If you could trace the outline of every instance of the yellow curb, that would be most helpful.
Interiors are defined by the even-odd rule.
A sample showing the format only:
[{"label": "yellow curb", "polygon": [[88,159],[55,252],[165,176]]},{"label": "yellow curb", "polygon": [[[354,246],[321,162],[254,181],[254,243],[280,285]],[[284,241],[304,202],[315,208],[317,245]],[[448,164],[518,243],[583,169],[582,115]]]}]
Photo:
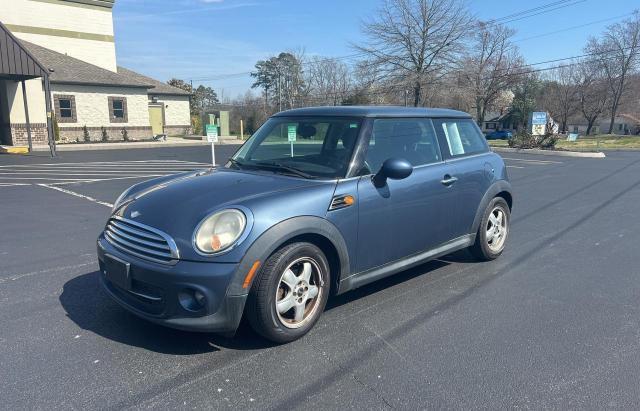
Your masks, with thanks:
[{"label": "yellow curb", "polygon": [[27,154],[28,152],[28,147],[26,146],[0,146],[0,153],[19,154]]}]

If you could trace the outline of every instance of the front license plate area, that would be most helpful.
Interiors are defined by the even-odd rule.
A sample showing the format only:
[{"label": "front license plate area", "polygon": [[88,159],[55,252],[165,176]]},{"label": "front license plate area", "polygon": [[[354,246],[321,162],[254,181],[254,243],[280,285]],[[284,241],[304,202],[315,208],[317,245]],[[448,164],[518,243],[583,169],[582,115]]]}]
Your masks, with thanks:
[{"label": "front license plate area", "polygon": [[111,256],[105,254],[104,268],[105,266],[105,275],[107,279],[115,285],[126,290],[131,290],[130,264],[126,262]]}]

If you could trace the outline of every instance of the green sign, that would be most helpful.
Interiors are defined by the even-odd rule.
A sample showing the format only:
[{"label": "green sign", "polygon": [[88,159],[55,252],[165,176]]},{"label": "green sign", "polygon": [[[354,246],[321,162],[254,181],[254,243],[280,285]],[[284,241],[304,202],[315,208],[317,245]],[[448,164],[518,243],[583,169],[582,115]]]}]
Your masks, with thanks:
[{"label": "green sign", "polygon": [[291,142],[295,142],[297,137],[297,128],[295,124],[290,124],[292,125],[288,125],[288,141]]},{"label": "green sign", "polygon": [[218,127],[215,125],[211,124],[207,124],[206,127],[207,142],[213,143],[218,142]]}]

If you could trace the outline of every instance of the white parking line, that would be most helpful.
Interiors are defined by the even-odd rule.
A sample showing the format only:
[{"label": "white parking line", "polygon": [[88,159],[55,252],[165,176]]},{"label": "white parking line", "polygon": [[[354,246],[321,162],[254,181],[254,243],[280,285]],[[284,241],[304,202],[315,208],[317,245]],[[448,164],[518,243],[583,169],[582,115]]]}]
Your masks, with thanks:
[{"label": "white parking line", "polygon": [[111,208],[113,207],[113,204],[101,201],[89,196],[84,195],[76,192],[59,187],[46,184],[38,184],[38,186],[44,187],[77,197],[87,200],[91,202],[105,206]]},{"label": "white parking line", "polygon": [[131,161],[68,163],[25,164],[17,165],[6,165],[0,166],[0,183],[11,184],[23,183],[27,185],[34,183],[45,183],[54,185],[127,179],[143,179],[163,176],[210,167],[209,164],[188,161],[170,160],[135,160]]},{"label": "white parking line", "polygon": [[76,165],[76,166],[83,165],[130,165],[138,165],[145,164],[160,165],[164,164],[173,165],[187,165],[189,166],[197,164],[206,166],[210,164],[189,161],[167,160],[141,160],[137,161],[127,161],[105,162],[87,162],[65,163],[39,163],[29,164],[7,165],[0,166],[0,168],[11,167],[21,167],[44,166],[53,166]]},{"label": "white parking line", "polygon": [[524,169],[525,167],[520,166],[508,165],[505,167],[510,168]]},{"label": "white parking line", "polygon": [[558,161],[544,160],[524,159],[503,157],[504,160],[518,161],[525,162],[533,163],[546,164],[563,164],[563,162]]}]

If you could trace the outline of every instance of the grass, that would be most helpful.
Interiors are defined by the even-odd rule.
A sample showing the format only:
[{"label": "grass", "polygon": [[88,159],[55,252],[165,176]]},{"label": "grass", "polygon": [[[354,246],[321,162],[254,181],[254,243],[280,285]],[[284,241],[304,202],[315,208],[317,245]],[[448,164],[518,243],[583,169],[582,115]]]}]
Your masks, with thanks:
[{"label": "grass", "polygon": [[[566,137],[557,141],[556,148],[561,150],[576,151],[588,151],[611,150],[640,149],[640,136],[623,136],[602,134],[604,135],[580,136],[576,142],[566,141]],[[490,140],[489,143],[492,147],[508,147],[508,142],[505,140]]]}]

